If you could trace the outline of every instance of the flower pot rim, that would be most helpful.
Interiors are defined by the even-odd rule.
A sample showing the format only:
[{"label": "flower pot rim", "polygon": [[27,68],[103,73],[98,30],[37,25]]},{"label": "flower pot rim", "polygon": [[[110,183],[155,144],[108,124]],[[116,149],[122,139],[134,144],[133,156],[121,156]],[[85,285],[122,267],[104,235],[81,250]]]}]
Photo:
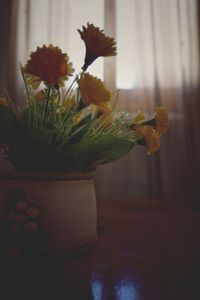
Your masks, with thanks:
[{"label": "flower pot rim", "polygon": [[24,180],[31,180],[29,179],[38,180],[86,180],[93,179],[95,171],[85,172],[72,172],[44,171],[20,171],[16,170],[18,171],[10,171],[5,174],[4,178],[13,180],[11,179],[19,180],[23,179]]}]

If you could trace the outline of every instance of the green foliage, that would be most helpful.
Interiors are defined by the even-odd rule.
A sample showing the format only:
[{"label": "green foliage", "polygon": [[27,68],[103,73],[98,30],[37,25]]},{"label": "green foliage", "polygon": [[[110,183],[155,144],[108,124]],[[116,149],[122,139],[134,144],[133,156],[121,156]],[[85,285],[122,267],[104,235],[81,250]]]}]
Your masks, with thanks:
[{"label": "green foliage", "polygon": [[[65,88],[65,82],[74,72],[72,65],[67,54],[63,53],[59,48],[52,45],[39,47],[31,55],[26,65],[20,67],[27,98],[26,109],[20,112],[11,100],[0,99],[0,144],[7,144],[1,149],[10,149],[9,158],[17,169],[33,170],[83,171],[94,170],[98,165],[111,162],[127,154],[137,144],[146,145],[148,154],[152,154],[158,150],[160,143],[160,137],[168,128],[167,114],[162,107],[157,109],[156,115],[149,119],[143,113],[139,113],[133,120],[126,111],[115,118],[114,109],[119,90],[111,94],[102,81],[86,72],[87,68],[100,56],[116,56],[115,40],[104,35],[103,31],[89,22],[82,32],[78,30],[85,43],[86,49],[85,60],[81,72],[74,77],[67,90]],[[98,49],[104,49],[100,54]],[[94,35],[96,46],[93,40]]]},{"label": "green foliage", "polygon": [[3,105],[0,105],[0,143],[9,143],[13,141],[18,132],[19,128],[19,123],[16,116],[14,112],[7,107]]},{"label": "green foliage", "polygon": [[[85,101],[78,83],[82,78],[83,72],[77,75],[67,91],[57,84],[48,85],[43,82],[43,87],[39,90],[33,86],[34,81],[39,79],[27,73],[21,65],[21,71],[27,96],[27,105],[25,109],[19,113],[14,104],[9,101],[6,105],[0,105],[0,143],[6,144],[10,150],[9,157],[11,161],[17,169],[28,170],[38,170],[77,171],[86,171],[95,169],[99,164],[103,164],[111,162],[128,153],[137,143],[137,139],[129,129],[125,118],[121,118],[117,121],[114,117],[114,106],[116,99],[111,98],[111,94],[104,86],[103,82],[95,77],[87,74],[86,80],[89,80],[84,87],[84,95],[90,95],[91,101]],[[58,50],[54,50],[50,47],[55,55],[59,55]],[[94,96],[98,97],[92,102]],[[47,52],[47,47],[42,49]],[[59,64],[60,57],[56,60]],[[113,97],[118,96],[114,92]],[[105,94],[107,98],[104,101]]]},{"label": "green foliage", "polygon": [[19,116],[11,109],[3,105],[0,106],[0,139],[1,143],[12,144],[10,155],[10,159],[17,169],[30,170],[85,171],[95,169],[97,165],[111,162],[128,153],[138,141],[122,122],[113,122],[112,126],[107,126],[107,120],[104,122],[100,122],[101,114],[89,112],[80,116],[80,112],[83,112],[85,108],[80,105],[81,100],[79,96],[75,99],[75,103],[70,108],[66,108],[62,105],[58,101],[54,103],[55,99],[59,96],[57,90],[53,89],[48,95],[48,91],[43,92],[49,96],[49,100],[46,99],[42,102],[36,101],[34,94],[29,90],[29,100],[31,103]]},{"label": "green foliage", "polygon": [[86,122],[80,126],[75,125],[67,139],[60,137],[60,141],[57,137],[52,138],[52,132],[44,134],[40,129],[30,129],[22,127],[20,134],[17,139],[15,145],[15,150],[11,156],[11,160],[18,169],[41,170],[79,171],[85,171],[94,169],[98,165],[108,163],[121,157],[122,156],[127,154],[132,149],[136,142],[127,140],[116,136],[108,132],[103,132],[100,134],[95,134],[91,136],[89,134],[91,122]]}]

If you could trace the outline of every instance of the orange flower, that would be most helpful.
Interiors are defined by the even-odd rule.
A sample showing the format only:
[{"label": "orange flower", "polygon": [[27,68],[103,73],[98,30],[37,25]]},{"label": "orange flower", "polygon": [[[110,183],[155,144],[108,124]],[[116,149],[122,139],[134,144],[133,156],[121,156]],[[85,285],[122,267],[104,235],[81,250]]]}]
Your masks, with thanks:
[{"label": "orange flower", "polygon": [[147,148],[147,154],[150,155],[154,154],[159,149],[160,145],[160,136],[157,130],[152,127],[154,126],[143,125],[136,127],[136,134],[143,137]]},{"label": "orange flower", "polygon": [[79,30],[77,31],[79,32],[82,39],[85,43],[86,51],[84,66],[81,68],[85,71],[92,62],[97,58],[101,56],[105,57],[108,56],[115,56],[116,54],[116,43],[113,38],[111,38],[107,36],[105,36],[104,32],[97,27],[96,27],[92,24],[87,23],[87,27],[83,26],[83,31]]},{"label": "orange flower", "polygon": [[61,50],[57,47],[51,45],[47,46],[44,44],[42,48],[38,47],[36,51],[31,53],[30,58],[27,63],[23,71],[28,74],[27,82],[33,86],[33,88],[37,88],[42,81],[49,86],[57,86],[55,85],[64,86],[63,82],[68,79],[68,76],[72,75],[73,70],[72,65],[69,61],[67,54],[63,54]]},{"label": "orange flower", "polygon": [[103,82],[99,79],[95,77],[94,77],[88,73],[84,73],[78,80],[78,83],[83,102],[84,102],[85,105],[94,104],[98,105],[99,103],[107,101],[110,101],[111,97],[111,95],[109,91],[105,86]]}]

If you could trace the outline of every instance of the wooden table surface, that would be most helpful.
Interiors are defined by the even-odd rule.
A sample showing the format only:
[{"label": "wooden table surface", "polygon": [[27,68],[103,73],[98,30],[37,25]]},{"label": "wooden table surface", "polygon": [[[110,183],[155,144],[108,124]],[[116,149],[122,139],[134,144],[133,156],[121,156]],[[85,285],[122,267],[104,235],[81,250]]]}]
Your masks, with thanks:
[{"label": "wooden table surface", "polygon": [[123,205],[116,204],[104,205],[98,207],[98,239],[94,246],[87,252],[69,257],[50,257],[37,255],[33,256],[7,257],[1,257],[0,273],[1,277],[0,284],[0,300],[13,299],[11,295],[16,294],[15,299],[43,299],[88,300],[92,299],[97,300],[105,299],[110,300],[191,300],[200,299],[200,212],[180,207],[165,209],[136,209],[127,204]]}]

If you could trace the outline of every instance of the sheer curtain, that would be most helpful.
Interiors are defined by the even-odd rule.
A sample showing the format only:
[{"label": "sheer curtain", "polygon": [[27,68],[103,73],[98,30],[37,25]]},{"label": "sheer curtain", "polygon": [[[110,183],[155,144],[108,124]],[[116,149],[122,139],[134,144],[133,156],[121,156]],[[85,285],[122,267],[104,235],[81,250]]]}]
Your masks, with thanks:
[{"label": "sheer curtain", "polygon": [[[108,23],[107,29],[110,33],[115,34],[118,46],[118,57],[110,63],[105,71],[107,82],[111,88],[121,88],[118,104],[118,109],[127,109],[134,112],[140,109],[151,113],[157,105],[164,105],[169,112],[170,122],[170,129],[161,141],[161,149],[154,157],[145,156],[145,149],[137,148],[132,153],[111,165],[103,167],[97,173],[100,184],[99,191],[103,196],[121,200],[151,197],[154,203],[158,199],[167,199],[173,201],[183,201],[196,206],[199,201],[200,188],[199,167],[199,138],[200,134],[198,121],[200,112],[199,99],[199,36],[198,1],[194,0],[122,0],[109,0],[107,16],[113,16],[113,24]],[[116,70],[116,77],[112,76],[112,70]]]},{"label": "sheer curtain", "polygon": [[[69,54],[71,61],[76,62],[75,68],[78,72],[84,56],[84,47],[76,30],[89,21],[104,29],[107,35],[115,36],[118,47],[118,57],[104,60],[104,78],[111,91],[120,88],[117,110],[127,109],[133,113],[140,109],[152,113],[156,105],[163,105],[168,109],[170,118],[170,131],[163,137],[159,153],[152,157],[147,157],[144,148],[138,146],[128,155],[113,163],[98,168],[95,178],[97,197],[103,200],[128,200],[133,201],[137,199],[166,199],[186,201],[196,203],[200,194],[199,173],[199,155],[200,145],[199,141],[200,127],[198,123],[200,110],[199,97],[199,44],[198,1],[194,0],[92,0],[13,0],[9,1],[12,11],[10,35],[7,35],[7,43],[12,51],[8,52],[4,51],[4,56],[9,61],[8,82],[9,91],[23,103],[21,81],[17,67],[20,61],[24,64],[30,52],[43,43],[52,43],[58,45]],[[90,71],[96,75],[102,77],[103,71],[103,59],[99,59]]]}]

